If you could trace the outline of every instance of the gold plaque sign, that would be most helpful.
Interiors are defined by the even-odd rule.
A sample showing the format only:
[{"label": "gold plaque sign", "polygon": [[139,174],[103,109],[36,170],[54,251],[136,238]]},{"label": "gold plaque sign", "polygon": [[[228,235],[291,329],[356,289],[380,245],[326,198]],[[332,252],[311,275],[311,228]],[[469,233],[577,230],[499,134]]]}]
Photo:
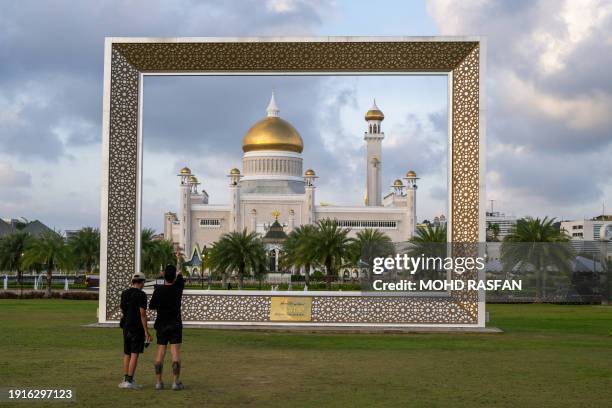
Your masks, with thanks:
[{"label": "gold plaque sign", "polygon": [[271,296],[270,321],[311,321],[312,297],[293,297]]}]

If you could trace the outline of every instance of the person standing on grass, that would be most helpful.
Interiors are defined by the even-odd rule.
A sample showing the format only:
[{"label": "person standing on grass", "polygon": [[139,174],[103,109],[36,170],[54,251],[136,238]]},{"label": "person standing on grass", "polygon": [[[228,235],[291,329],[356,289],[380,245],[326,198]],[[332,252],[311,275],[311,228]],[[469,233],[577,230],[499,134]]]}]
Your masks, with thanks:
[{"label": "person standing on grass", "polygon": [[155,387],[159,391],[165,387],[162,380],[162,369],[168,343],[170,344],[170,349],[172,358],[173,390],[180,390],[185,388],[180,380],[181,364],[180,348],[182,341],[182,331],[181,308],[182,295],[184,287],[184,280],[180,270],[177,276],[177,268],[172,265],[167,265],[163,273],[164,284],[156,287],[153,294],[149,305],[150,309],[157,310],[157,315],[154,327],[156,331],[158,348],[155,363],[156,384]]},{"label": "person standing on grass", "polygon": [[147,297],[143,290],[145,279],[145,275],[141,272],[136,272],[132,277],[132,286],[128,289],[122,292],[120,305],[123,315],[120,322],[120,326],[123,330],[124,352],[123,362],[124,374],[124,380],[119,384],[119,388],[130,389],[136,389],[141,387],[134,382],[134,375],[136,370],[139,354],[143,353],[145,345],[145,340],[148,344],[152,340],[148,330],[146,313],[147,303]]}]

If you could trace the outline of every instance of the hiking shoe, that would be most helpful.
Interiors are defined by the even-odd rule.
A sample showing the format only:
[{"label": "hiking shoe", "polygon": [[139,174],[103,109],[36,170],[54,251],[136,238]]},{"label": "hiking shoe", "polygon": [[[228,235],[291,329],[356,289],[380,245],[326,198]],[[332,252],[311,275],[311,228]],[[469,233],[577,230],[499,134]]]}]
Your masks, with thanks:
[{"label": "hiking shoe", "polygon": [[178,382],[180,383],[173,383],[172,388],[172,390],[178,391],[179,390],[183,390],[184,388],[184,384],[183,386],[182,382]]},{"label": "hiking shoe", "polygon": [[163,390],[164,388],[164,383],[162,382],[158,383],[156,383],[155,386],[155,390]]}]

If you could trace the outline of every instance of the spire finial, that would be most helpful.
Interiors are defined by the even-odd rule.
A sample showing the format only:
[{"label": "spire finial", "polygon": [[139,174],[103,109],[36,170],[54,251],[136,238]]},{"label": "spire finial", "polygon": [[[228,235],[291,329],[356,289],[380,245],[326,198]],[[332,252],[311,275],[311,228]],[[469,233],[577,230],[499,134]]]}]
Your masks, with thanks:
[{"label": "spire finial", "polygon": [[272,93],[270,101],[266,110],[268,118],[269,117],[278,117],[280,112],[277,106],[275,98],[275,91],[276,90],[272,89]]}]

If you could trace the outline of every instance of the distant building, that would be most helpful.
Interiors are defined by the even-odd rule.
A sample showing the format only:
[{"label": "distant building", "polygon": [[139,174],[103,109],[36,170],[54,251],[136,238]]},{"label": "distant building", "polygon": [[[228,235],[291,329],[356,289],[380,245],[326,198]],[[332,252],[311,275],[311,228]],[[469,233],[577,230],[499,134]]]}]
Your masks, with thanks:
[{"label": "distant building", "polygon": [[[600,215],[591,219],[576,220],[566,221],[562,221],[560,226],[561,230],[568,234],[571,239],[572,245],[578,253],[590,254],[600,253],[604,250],[608,259],[612,259],[612,244],[610,232],[605,237],[604,231],[612,231],[612,215]],[[602,239],[608,238],[607,249],[603,246]]]},{"label": "distant building", "polygon": [[426,219],[416,225],[416,228],[426,228],[429,226],[433,227],[431,228],[440,227],[445,228],[447,225],[447,221],[446,217],[442,214],[442,215],[434,217],[433,221]]},{"label": "distant building", "polygon": [[436,226],[438,226],[444,228],[446,227],[447,223],[446,217],[443,215],[439,215],[441,216],[435,216],[433,221],[433,225]]},{"label": "distant building", "polygon": [[13,232],[14,230],[11,224],[2,219],[0,219],[0,238],[4,237],[4,236],[9,234]]},{"label": "distant building", "polygon": [[561,221],[561,229],[565,231],[573,240],[594,241],[602,239],[600,232],[603,225],[612,225],[612,215],[601,215],[591,219],[583,220]]},{"label": "distant building", "polygon": [[38,220],[29,221],[24,218],[14,219],[0,219],[0,238],[2,237],[18,231],[25,232],[37,237],[41,235],[46,232],[54,232],[53,230]]},{"label": "distant building", "polygon": [[490,231],[490,225],[498,225],[499,231],[496,238],[501,242],[515,227],[518,219],[514,216],[507,215],[503,213],[495,211],[496,212],[486,212],[486,220],[487,236],[492,235]]},{"label": "distant building", "polygon": [[78,234],[80,230],[65,230],[64,233],[67,240],[71,240],[70,239]]}]

